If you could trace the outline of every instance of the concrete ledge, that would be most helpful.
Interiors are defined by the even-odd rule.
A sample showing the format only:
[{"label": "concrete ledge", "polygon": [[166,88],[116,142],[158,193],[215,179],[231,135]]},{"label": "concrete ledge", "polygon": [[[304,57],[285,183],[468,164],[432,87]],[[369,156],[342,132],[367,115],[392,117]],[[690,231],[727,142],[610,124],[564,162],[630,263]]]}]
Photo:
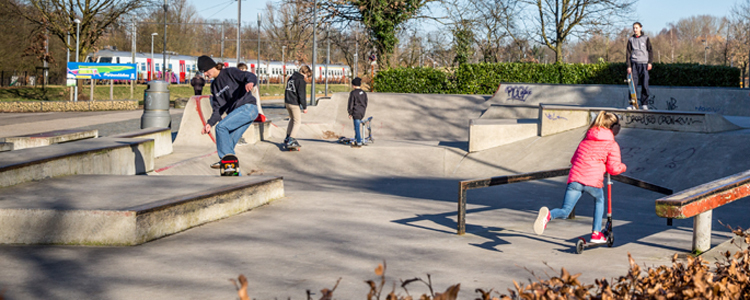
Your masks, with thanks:
[{"label": "concrete ledge", "polygon": [[480,151],[511,143],[531,137],[537,136],[538,128],[538,121],[534,119],[475,119],[470,121],[469,130],[469,152],[473,152]]},{"label": "concrete ledge", "polygon": [[606,107],[582,107],[547,105],[542,104],[540,115],[541,124],[540,137],[558,133],[580,127],[589,125],[600,111],[603,110],[615,113],[619,117],[621,126],[625,128],[632,128],[686,132],[711,133],[742,129],[742,127],[736,125],[726,119],[721,115],[715,113],[648,110],[636,110],[614,109]]},{"label": "concrete ledge", "polygon": [[480,117],[480,119],[530,119],[537,118],[539,114],[540,105],[512,104],[492,104]]},{"label": "concrete ledge", "polygon": [[154,141],[150,139],[99,138],[80,141],[72,143],[57,144],[44,147],[24,149],[0,153],[0,187],[5,187],[25,182],[63,176],[81,174],[103,174],[126,175],[144,174],[153,170],[154,166]]},{"label": "concrete ledge", "polygon": [[173,153],[172,141],[172,137],[171,128],[147,128],[132,132],[115,135],[110,137],[115,138],[129,138],[154,139],[154,153],[155,157],[159,157]]},{"label": "concrete ledge", "polygon": [[55,144],[79,140],[98,137],[98,130],[56,130],[58,131],[53,131],[21,136],[9,137],[5,137],[5,142],[13,143],[13,150],[18,150],[27,148],[40,147]]},{"label": "concrete ledge", "polygon": [[6,244],[62,244],[85,245],[137,245],[209,222],[232,216],[285,196],[282,177],[262,176],[227,177],[211,176],[136,176],[80,175],[51,179],[4,188],[0,198],[0,242]]},{"label": "concrete ledge", "polygon": [[9,151],[13,150],[13,143],[10,143],[0,142],[0,152]]},{"label": "concrete ledge", "polygon": [[80,101],[76,102],[68,101],[29,101],[7,102],[0,102],[0,112],[56,112],[79,111],[94,111],[117,110],[136,110],[138,107],[138,100],[114,100],[112,101]]}]

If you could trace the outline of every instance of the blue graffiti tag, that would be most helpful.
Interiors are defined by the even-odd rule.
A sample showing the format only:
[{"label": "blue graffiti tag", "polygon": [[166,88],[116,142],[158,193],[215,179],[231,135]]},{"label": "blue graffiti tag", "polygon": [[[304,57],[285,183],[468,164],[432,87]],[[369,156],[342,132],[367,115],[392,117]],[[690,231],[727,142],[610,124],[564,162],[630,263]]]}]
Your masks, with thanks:
[{"label": "blue graffiti tag", "polygon": [[554,121],[555,120],[568,120],[567,118],[560,116],[557,115],[553,113],[545,113],[545,117],[550,120]]},{"label": "blue graffiti tag", "polygon": [[505,88],[505,92],[509,95],[508,96],[507,100],[511,100],[526,101],[527,96],[531,95],[532,91],[529,87],[519,86],[509,86]]}]

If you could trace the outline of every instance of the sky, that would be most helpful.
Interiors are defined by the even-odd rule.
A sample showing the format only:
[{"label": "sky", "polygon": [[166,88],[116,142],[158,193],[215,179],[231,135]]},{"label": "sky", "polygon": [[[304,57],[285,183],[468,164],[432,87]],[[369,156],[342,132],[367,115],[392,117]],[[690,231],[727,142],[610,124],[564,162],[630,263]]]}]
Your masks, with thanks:
[{"label": "sky", "polygon": [[[657,33],[671,23],[676,22],[680,19],[696,15],[708,14],[719,17],[728,16],[732,7],[739,1],[747,0],[641,0],[636,3],[636,12],[630,23],[638,21],[642,23],[646,32]],[[215,0],[211,1],[201,0],[187,0],[194,5],[201,16],[208,19],[237,19],[237,0]],[[254,0],[250,1],[246,0],[241,2],[242,12],[241,17],[243,25],[249,22],[253,25],[257,24],[258,13],[262,11],[266,4],[265,0]]]}]

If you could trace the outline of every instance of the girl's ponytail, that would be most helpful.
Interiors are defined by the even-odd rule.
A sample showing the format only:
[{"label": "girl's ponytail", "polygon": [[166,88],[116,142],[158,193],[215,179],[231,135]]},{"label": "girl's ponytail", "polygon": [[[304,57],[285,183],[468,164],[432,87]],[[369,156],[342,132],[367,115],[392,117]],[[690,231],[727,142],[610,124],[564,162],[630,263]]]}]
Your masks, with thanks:
[{"label": "girl's ponytail", "polygon": [[589,130],[590,129],[594,127],[602,127],[606,128],[611,129],[613,125],[618,123],[618,118],[615,114],[610,112],[600,111],[593,123],[589,126]]}]

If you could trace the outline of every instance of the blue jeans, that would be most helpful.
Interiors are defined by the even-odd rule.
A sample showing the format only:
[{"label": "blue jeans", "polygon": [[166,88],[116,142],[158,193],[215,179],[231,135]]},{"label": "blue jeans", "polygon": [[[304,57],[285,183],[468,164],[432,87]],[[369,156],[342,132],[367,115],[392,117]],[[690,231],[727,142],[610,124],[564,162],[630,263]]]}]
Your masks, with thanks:
[{"label": "blue jeans", "polygon": [[360,119],[353,119],[354,128],[355,134],[355,142],[359,144],[362,144],[361,127],[362,120]]},{"label": "blue jeans", "polygon": [[221,158],[227,154],[235,154],[234,149],[239,140],[250,125],[258,117],[258,109],[256,105],[252,104],[246,104],[234,110],[218,123],[215,128],[217,151],[220,158]]},{"label": "blue jeans", "polygon": [[602,225],[602,219],[604,207],[604,200],[603,189],[584,185],[577,182],[571,182],[567,187],[563,203],[562,208],[551,209],[550,213],[552,219],[563,218],[567,218],[582,195],[582,192],[585,192],[592,196],[595,200],[595,206],[593,220],[593,231],[600,232]]}]

